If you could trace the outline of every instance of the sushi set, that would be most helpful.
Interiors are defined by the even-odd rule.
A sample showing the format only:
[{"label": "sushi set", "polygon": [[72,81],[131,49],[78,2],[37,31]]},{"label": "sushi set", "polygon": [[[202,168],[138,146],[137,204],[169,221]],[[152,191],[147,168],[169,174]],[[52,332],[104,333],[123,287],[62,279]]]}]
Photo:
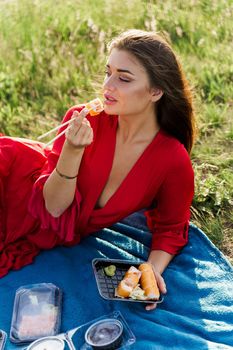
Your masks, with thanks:
[{"label": "sushi set", "polygon": [[[25,345],[24,350],[74,350],[78,349],[83,350],[112,350],[116,349],[123,350],[129,349],[136,339],[129,326],[120,312],[116,311],[108,315],[104,315],[85,324],[83,324],[64,333],[60,333],[62,306],[62,293],[61,289],[51,283],[40,283],[22,286],[16,290],[9,338],[11,342],[20,345]],[[115,259],[93,259],[92,264],[93,270],[97,286],[100,296],[107,300],[112,300],[145,303],[160,303],[164,300],[158,289],[151,265],[147,263],[138,261],[130,261]],[[0,350],[4,349],[6,342],[7,334],[2,330],[0,330]]]},{"label": "sushi set", "polygon": [[[98,290],[100,294],[104,299],[111,300],[116,300],[130,302],[137,302],[149,304],[150,303],[161,303],[163,300],[163,296],[159,294],[157,286],[152,299],[148,298],[140,298],[141,291],[138,287],[138,282],[140,281],[140,277],[143,277],[142,273],[138,269],[141,265],[142,269],[146,264],[143,262],[122,260],[116,259],[111,260],[102,258],[103,259],[94,259],[92,263],[93,268],[97,284]],[[131,289],[136,291],[130,298],[130,289],[127,284],[127,280],[125,284],[124,281],[128,278],[130,278],[130,274],[133,274],[132,278],[133,280]],[[114,270],[114,274],[108,273],[109,268]],[[118,295],[121,290],[122,295]],[[135,290],[133,287],[135,282]],[[124,294],[124,290],[121,289],[126,289]]]}]

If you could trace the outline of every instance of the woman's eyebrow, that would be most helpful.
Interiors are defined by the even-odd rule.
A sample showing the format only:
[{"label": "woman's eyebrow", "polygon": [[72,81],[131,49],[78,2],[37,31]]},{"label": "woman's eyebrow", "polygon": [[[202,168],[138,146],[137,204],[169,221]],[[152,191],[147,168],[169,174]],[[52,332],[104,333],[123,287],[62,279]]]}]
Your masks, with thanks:
[{"label": "woman's eyebrow", "polygon": [[[128,73],[132,75],[134,75],[132,72],[126,69],[122,69],[121,68],[117,69],[117,72],[121,72]],[[108,68],[110,68],[110,65],[108,64],[105,66]]]}]

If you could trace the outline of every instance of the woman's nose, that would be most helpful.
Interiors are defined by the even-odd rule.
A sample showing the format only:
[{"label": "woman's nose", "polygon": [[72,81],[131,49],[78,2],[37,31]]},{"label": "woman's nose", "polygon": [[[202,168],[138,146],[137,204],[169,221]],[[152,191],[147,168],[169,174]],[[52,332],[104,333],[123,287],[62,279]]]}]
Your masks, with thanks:
[{"label": "woman's nose", "polygon": [[114,80],[112,76],[108,77],[106,77],[104,81],[103,86],[104,89],[109,89],[107,90],[113,91],[115,89],[115,85]]}]

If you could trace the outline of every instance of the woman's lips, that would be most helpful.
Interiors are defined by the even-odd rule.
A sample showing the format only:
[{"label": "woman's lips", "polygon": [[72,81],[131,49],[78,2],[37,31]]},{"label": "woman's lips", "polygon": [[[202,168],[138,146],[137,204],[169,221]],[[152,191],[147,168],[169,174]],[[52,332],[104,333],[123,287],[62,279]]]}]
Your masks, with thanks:
[{"label": "woman's lips", "polygon": [[106,105],[112,105],[116,103],[117,101],[115,98],[110,95],[106,94],[104,94],[105,99],[104,102]]}]

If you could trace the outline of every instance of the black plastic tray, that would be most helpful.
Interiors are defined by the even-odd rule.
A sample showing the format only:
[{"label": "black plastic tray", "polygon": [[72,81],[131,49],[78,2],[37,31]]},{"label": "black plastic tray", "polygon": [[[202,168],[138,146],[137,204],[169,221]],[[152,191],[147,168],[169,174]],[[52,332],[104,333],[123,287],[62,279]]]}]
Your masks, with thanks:
[{"label": "black plastic tray", "polygon": [[[136,261],[131,261],[115,259],[107,259],[99,258],[92,260],[92,264],[97,284],[98,290],[101,296],[105,299],[110,300],[114,300],[135,302],[146,303],[146,304],[153,303],[161,303],[163,300],[163,296],[160,295],[160,298],[157,300],[137,300],[130,298],[122,298],[115,296],[115,289],[123,278],[127,270],[132,266],[138,267],[143,261],[140,262]],[[110,277],[105,274],[103,268],[104,268],[110,265],[116,265],[116,272],[114,276]]]}]

